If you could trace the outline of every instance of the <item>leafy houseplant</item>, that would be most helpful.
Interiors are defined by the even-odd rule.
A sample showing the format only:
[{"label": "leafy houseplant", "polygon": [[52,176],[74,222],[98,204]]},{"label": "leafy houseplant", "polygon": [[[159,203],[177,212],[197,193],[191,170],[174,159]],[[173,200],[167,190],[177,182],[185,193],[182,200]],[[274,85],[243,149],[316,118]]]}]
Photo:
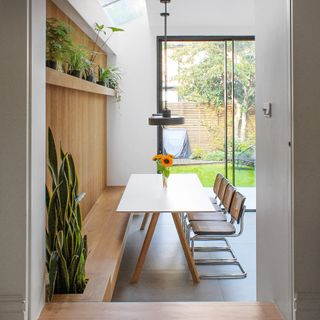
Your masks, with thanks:
[{"label": "leafy houseplant", "polygon": [[71,47],[69,51],[68,56],[69,73],[74,76],[79,77],[81,77],[82,72],[88,67],[88,62],[87,58],[88,52],[86,48],[80,45],[76,45],[76,46]]},{"label": "leafy houseplant", "polygon": [[162,174],[163,187],[166,188],[167,186],[168,179],[170,174],[170,168],[173,164],[173,159],[174,159],[173,155],[169,154],[165,155],[161,154],[157,154],[151,159],[156,162],[157,168],[157,172]]},{"label": "leafy houseplant", "polygon": [[61,63],[64,59],[70,48],[72,43],[71,36],[71,28],[62,21],[55,18],[49,18],[46,22],[46,65],[51,68],[57,69],[57,64]]},{"label": "leafy houseplant", "polygon": [[100,25],[97,23],[95,23],[94,31],[96,32],[96,36],[90,60],[93,64],[99,52],[96,51],[99,38],[99,37],[101,33],[105,35],[107,35],[107,31],[109,31],[109,34],[106,39],[101,46],[101,49],[103,49],[109,40],[115,32],[120,32],[124,31],[124,29],[113,27],[109,27],[102,24]]},{"label": "leafy houseplant", "polygon": [[46,228],[46,265],[49,276],[49,282],[48,299],[51,301],[54,293],[83,293],[87,283],[85,267],[88,251],[87,244],[87,237],[82,235],[82,221],[79,203],[85,194],[78,194],[78,181],[73,159],[71,155],[67,153],[65,154],[60,146],[60,153],[61,163],[58,170],[58,161],[54,139],[51,131],[49,127],[48,134],[48,168],[50,172],[52,180],[52,186],[51,191],[46,187],[47,221]]},{"label": "leafy houseplant", "polygon": [[106,86],[107,82],[107,80],[109,77],[110,70],[107,68],[103,68],[99,66],[98,71],[98,79],[97,84],[104,86]]},{"label": "leafy houseplant", "polygon": [[95,75],[94,68],[92,62],[88,59],[86,59],[85,64],[84,71],[85,79],[88,81],[93,82],[94,80]]},{"label": "leafy houseplant", "polygon": [[106,83],[107,87],[114,89],[119,89],[119,83],[121,79],[121,74],[118,68],[114,66],[108,66],[107,69],[109,70],[107,80],[106,78]]},{"label": "leafy houseplant", "polygon": [[120,91],[119,83],[121,79],[121,73],[117,67],[113,66],[108,66],[105,68],[101,68],[100,65],[98,71],[99,79],[97,82],[97,84],[103,85],[115,90],[118,100],[120,100],[120,95],[121,89]]}]

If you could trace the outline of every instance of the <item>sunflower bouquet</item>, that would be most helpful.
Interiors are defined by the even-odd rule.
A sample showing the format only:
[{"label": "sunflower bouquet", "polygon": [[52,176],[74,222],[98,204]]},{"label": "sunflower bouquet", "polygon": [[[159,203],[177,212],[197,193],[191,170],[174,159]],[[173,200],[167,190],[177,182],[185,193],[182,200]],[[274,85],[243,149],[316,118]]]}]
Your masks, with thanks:
[{"label": "sunflower bouquet", "polygon": [[169,178],[170,172],[170,168],[173,164],[173,162],[174,156],[170,154],[165,155],[161,154],[157,154],[151,159],[156,162],[157,168],[158,173],[161,173],[162,174],[163,182],[163,186],[166,187],[167,185],[167,179]]}]

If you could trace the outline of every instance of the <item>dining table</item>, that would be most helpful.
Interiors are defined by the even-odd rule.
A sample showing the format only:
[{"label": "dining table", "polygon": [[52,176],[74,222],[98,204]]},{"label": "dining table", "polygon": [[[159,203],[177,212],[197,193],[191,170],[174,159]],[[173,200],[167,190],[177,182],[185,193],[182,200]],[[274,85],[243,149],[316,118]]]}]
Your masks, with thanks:
[{"label": "dining table", "polygon": [[197,175],[195,174],[170,174],[168,181],[167,187],[163,187],[162,174],[132,174],[128,182],[116,211],[120,214],[123,213],[129,213],[133,214],[140,213],[148,213],[152,215],[134,272],[131,279],[131,283],[137,283],[139,279],[158,220],[160,214],[171,214],[175,227],[194,283],[199,283],[200,279],[189,245],[184,232],[181,220],[181,214],[195,212],[201,212],[205,213],[214,211],[214,208]]}]

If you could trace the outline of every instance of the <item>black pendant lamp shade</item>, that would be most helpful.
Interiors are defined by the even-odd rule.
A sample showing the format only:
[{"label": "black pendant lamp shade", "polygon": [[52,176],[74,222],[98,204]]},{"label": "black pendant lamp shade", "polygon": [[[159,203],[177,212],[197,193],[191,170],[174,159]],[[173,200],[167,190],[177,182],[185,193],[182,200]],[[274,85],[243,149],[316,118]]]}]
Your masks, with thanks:
[{"label": "black pendant lamp shade", "polygon": [[163,116],[163,114],[159,113],[161,114],[154,114],[150,117],[149,118],[149,125],[158,126],[179,125],[184,124],[184,117],[179,116],[175,115],[168,117]]},{"label": "black pendant lamp shade", "polygon": [[167,18],[169,14],[167,10],[167,4],[171,2],[171,0],[160,0],[161,3],[165,4],[165,12],[160,15],[164,17],[164,48],[165,52],[164,57],[164,80],[165,84],[164,88],[165,94],[165,98],[162,104],[163,104],[164,108],[163,107],[162,113],[157,114],[153,114],[149,119],[149,125],[161,126],[172,125],[179,125],[184,124],[184,117],[173,115],[171,115],[171,110],[167,108],[167,90],[168,86],[167,85],[168,82],[167,67]]}]

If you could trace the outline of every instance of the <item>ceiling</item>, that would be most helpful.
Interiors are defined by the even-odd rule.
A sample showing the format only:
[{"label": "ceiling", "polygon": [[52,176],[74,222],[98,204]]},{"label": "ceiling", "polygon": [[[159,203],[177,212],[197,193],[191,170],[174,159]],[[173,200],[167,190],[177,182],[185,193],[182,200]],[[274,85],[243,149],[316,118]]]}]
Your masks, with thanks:
[{"label": "ceiling", "polygon": [[[254,0],[172,0],[168,7],[170,14],[169,26],[180,27],[188,26],[188,27],[229,26],[254,26]],[[160,12],[164,12],[164,4],[160,4],[160,0],[146,0],[146,3],[150,26],[159,26],[163,25],[163,18],[160,17]]]}]

